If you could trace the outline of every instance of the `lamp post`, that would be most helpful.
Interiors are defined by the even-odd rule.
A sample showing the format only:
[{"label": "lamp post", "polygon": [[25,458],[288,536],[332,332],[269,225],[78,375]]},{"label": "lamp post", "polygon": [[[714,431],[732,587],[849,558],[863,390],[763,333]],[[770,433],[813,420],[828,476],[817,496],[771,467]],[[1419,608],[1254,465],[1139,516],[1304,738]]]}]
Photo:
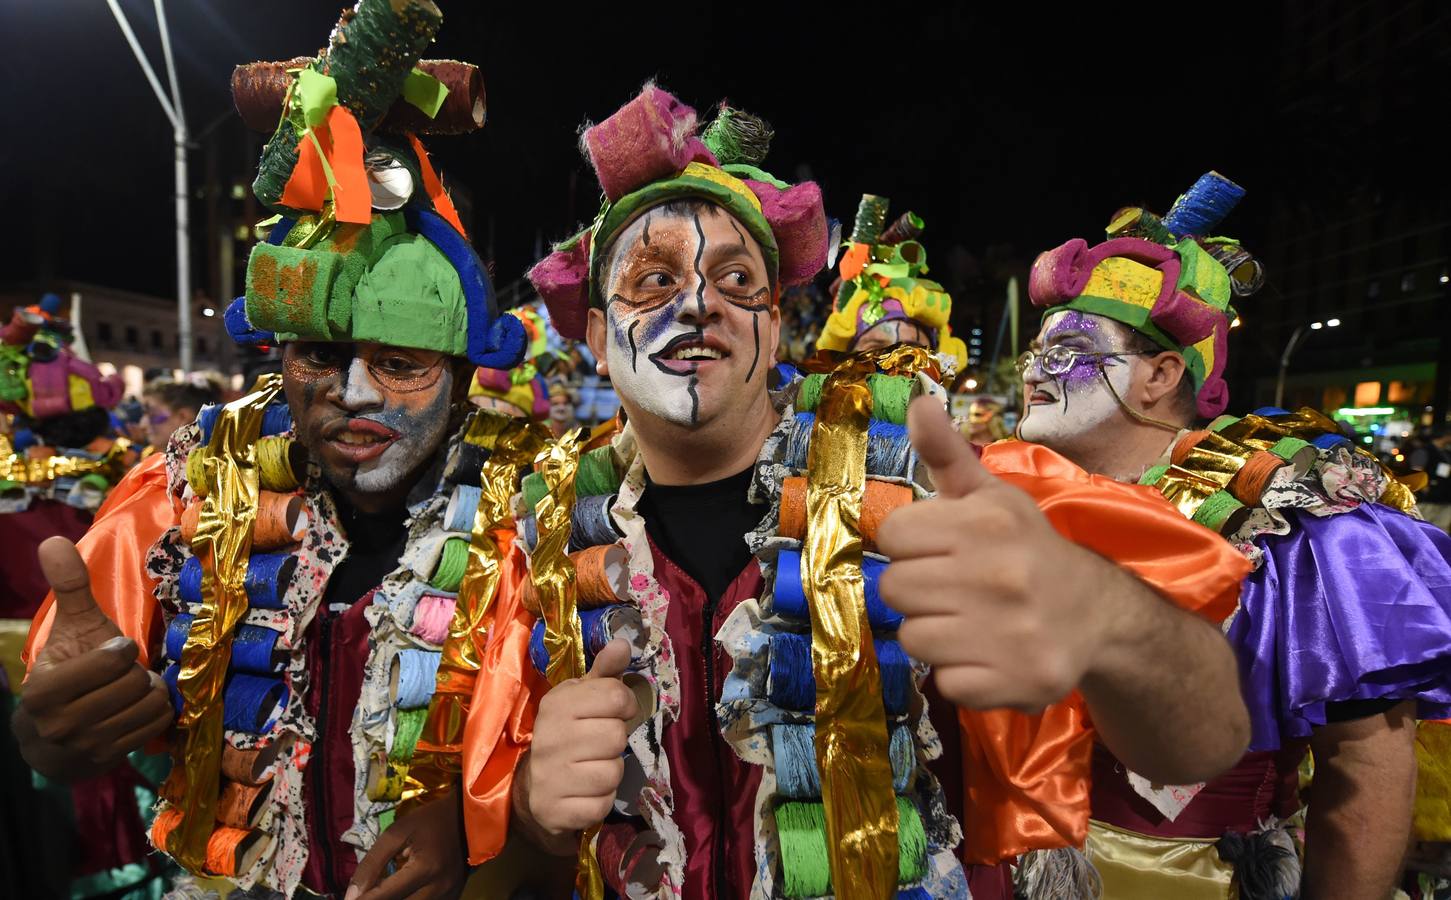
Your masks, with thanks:
[{"label": "lamp post", "polygon": [[1318,321],[1297,326],[1286,345],[1280,359],[1280,364],[1274,405],[1283,409],[1283,400],[1287,370],[1293,352],[1300,344],[1309,331],[1318,331],[1328,327],[1332,328],[1340,326],[1340,321],[1337,317],[1322,321]]},{"label": "lamp post", "polygon": [[116,0],[107,0],[108,5],[173,129],[174,143],[174,197],[176,222],[178,330],[179,363],[183,372],[191,372],[193,359],[191,309],[191,286],[188,199],[187,143],[189,139],[163,4],[163,0],[154,0],[158,27],[170,90],[170,97],[164,92],[157,76]]}]

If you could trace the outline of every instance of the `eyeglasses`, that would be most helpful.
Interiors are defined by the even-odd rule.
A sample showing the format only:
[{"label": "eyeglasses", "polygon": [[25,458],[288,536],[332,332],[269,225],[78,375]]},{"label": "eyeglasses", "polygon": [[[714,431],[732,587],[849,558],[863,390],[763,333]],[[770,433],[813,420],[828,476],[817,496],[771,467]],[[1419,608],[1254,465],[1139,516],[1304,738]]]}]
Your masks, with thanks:
[{"label": "eyeglasses", "polygon": [[1153,349],[1098,351],[1079,350],[1065,345],[1053,345],[1040,352],[1031,350],[1025,352],[1016,360],[1016,369],[1021,377],[1036,363],[1041,363],[1042,371],[1049,376],[1059,377],[1068,373],[1082,358],[1100,365],[1107,359],[1136,355],[1154,355],[1164,351]]}]

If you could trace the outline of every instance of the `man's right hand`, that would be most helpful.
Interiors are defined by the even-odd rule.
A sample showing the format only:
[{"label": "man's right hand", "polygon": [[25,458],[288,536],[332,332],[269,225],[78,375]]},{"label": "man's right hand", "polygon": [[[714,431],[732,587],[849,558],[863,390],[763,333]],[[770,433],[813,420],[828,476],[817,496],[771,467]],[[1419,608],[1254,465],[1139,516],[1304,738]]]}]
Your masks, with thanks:
[{"label": "man's right hand", "polygon": [[164,679],[137,664],[139,649],[134,641],[125,637],[95,604],[85,563],[71,542],[56,536],[42,543],[38,553],[41,567],[55,595],[55,610],[49,637],[28,676],[14,721],[23,756],[37,772],[61,780],[76,780],[102,774],[171,726],[174,714]]},{"label": "man's right hand", "polygon": [[639,705],[633,693],[621,681],[630,661],[630,645],[622,639],[615,639],[598,654],[587,676],[559,683],[542,698],[534,728],[534,735],[523,773],[522,795],[516,795],[515,809],[524,811],[545,843],[559,850],[568,842],[558,840],[602,822],[611,809],[624,772],[623,755],[630,732],[639,720]]}]

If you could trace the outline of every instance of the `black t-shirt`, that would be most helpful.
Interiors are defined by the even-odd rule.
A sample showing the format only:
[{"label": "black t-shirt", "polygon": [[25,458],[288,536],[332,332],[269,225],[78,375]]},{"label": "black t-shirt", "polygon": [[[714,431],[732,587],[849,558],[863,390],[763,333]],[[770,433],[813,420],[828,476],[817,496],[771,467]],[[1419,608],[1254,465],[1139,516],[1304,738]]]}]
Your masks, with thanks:
[{"label": "black t-shirt", "polygon": [[367,514],[354,510],[336,495],[340,521],[350,545],[348,555],[337,567],[328,582],[325,595],[325,608],[337,604],[351,605],[380,584],[383,579],[397,567],[405,547],[408,533],[406,525],[408,510],[404,507],[375,514]]},{"label": "black t-shirt", "polygon": [[745,534],[757,527],[767,512],[765,504],[750,504],[747,497],[754,466],[722,480],[696,485],[674,486],[657,485],[646,476],[646,487],[638,506],[650,537],[664,553],[702,587],[710,601],[718,600],[751,560],[752,554],[744,539]]}]

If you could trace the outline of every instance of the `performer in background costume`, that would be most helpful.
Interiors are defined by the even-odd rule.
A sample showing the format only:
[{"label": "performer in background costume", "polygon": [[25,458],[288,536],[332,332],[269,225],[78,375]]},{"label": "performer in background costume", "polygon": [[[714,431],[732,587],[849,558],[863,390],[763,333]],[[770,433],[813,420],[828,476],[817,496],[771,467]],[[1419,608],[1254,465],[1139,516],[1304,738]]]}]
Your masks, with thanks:
[{"label": "performer in background costume", "polygon": [[485,410],[468,415],[466,397],[476,366],[506,371],[521,362],[528,342],[519,318],[496,315],[491,286],[416,133],[473,131],[483,123],[482,84],[476,67],[453,61],[419,61],[442,21],[430,0],[364,0],[345,14],[318,57],[240,67],[233,80],[242,116],[276,130],[263,152],[253,192],[278,216],[249,259],[245,293],[225,313],[234,339],[284,344],[283,375],[262,377],[249,394],[223,407],[210,406],[130,476],[76,551],[64,542],[46,545],[41,558],[57,596],[31,634],[29,679],[16,726],[26,758],[40,771],[67,778],[106,768],[120,754],[155,738],[176,760],[149,838],[195,877],[193,888],[226,896],[234,886],[256,897],[388,891],[454,896],[467,876],[465,834],[478,838],[476,803],[462,788],[470,762],[464,751],[486,636],[476,625],[498,586],[520,576],[508,559],[513,522],[488,491],[510,493],[545,432]]},{"label": "performer in background costume", "polygon": [[[1021,362],[1025,406],[1018,436],[1055,449],[1092,472],[1156,488],[1188,517],[1220,534],[1255,567],[1223,628],[1237,653],[1253,730],[1249,753],[1234,769],[1206,783],[1175,786],[1140,777],[1103,746],[1094,747],[1093,826],[1086,847],[1108,898],[1154,896],[1196,898],[1370,897],[1390,895],[1409,836],[1415,771],[1415,718],[1445,718],[1451,702],[1451,539],[1417,517],[1409,490],[1341,434],[1335,424],[1313,410],[1262,409],[1241,417],[1228,415],[1224,376],[1234,299],[1251,295],[1264,280],[1260,265],[1236,240],[1212,235],[1244,191],[1214,172],[1199,180],[1162,218],[1137,207],[1117,212],[1098,246],[1076,239],[1038,257],[1029,280],[1031,302],[1045,310],[1039,336]],[[1309,746],[1316,768],[1304,828],[1302,881],[1296,769]],[[1427,830],[1446,823],[1444,786],[1440,804],[1425,803]]]},{"label": "performer in background costume", "polygon": [[[725,106],[698,132],[694,110],[654,85],[583,136],[606,197],[596,221],[530,272],[564,338],[584,339],[620,394],[628,422],[608,445],[583,452],[581,435],[566,435],[540,456],[516,506],[530,570],[517,599],[539,621],[507,636],[510,659],[528,658],[553,687],[530,688],[534,673],[495,671],[488,690],[538,708],[524,732],[499,739],[474,793],[493,797],[495,852],[512,833],[580,863],[581,897],[965,897],[961,859],[994,863],[1026,849],[1080,840],[1087,823],[1088,725],[1077,693],[1045,714],[968,713],[948,726],[963,751],[942,763],[968,781],[948,799],[929,766],[943,751],[920,688],[927,669],[908,655],[910,631],[926,656],[941,658],[920,636],[939,631],[888,606],[911,592],[927,599],[948,583],[957,602],[976,576],[933,578],[933,589],[890,594],[886,552],[914,557],[906,574],[946,563],[922,549],[923,535],[951,529],[910,525],[909,510],[935,515],[965,508],[946,499],[928,503],[943,456],[923,461],[907,440],[907,407],[924,393],[913,412],[960,466],[979,464],[942,415],[937,362],[914,346],[842,358],[772,394],[766,391],[780,329],[779,291],[810,279],[825,263],[828,228],[815,184],[787,185],[761,169],[771,132],[764,122]],[[1212,629],[1153,595],[1217,617],[1233,604],[1245,565],[1145,489],[1098,483],[1045,450],[1020,445],[1026,452],[1000,454],[973,506],[994,508],[1010,525],[955,538],[963,543],[1020,540],[1055,558],[1057,572],[1093,572],[1095,603],[1123,601],[1196,634],[1203,652],[1179,661],[1231,695],[1212,700],[1215,733],[1193,749],[1165,763],[1162,771],[1212,771],[1239,752],[1245,732],[1227,649]],[[949,679],[943,694],[965,704],[1043,706],[1069,693],[1084,669],[1053,680],[1004,674],[1001,693]],[[1079,602],[1071,587],[1012,594],[1020,606]],[[1149,543],[1178,549],[1182,565],[1139,565]],[[1060,638],[1029,628],[1019,634],[1049,658]],[[1134,689],[1159,682],[1153,662],[1132,666]],[[965,833],[948,807],[965,801],[970,809]],[[1060,532],[1120,562],[1122,569],[1064,539]],[[902,523],[891,552],[889,512]],[[1112,725],[1114,707],[1089,702]],[[1140,698],[1134,720],[1158,703]],[[1018,545],[1003,565],[1025,560]],[[1091,527],[1101,516],[1121,529]]]}]

